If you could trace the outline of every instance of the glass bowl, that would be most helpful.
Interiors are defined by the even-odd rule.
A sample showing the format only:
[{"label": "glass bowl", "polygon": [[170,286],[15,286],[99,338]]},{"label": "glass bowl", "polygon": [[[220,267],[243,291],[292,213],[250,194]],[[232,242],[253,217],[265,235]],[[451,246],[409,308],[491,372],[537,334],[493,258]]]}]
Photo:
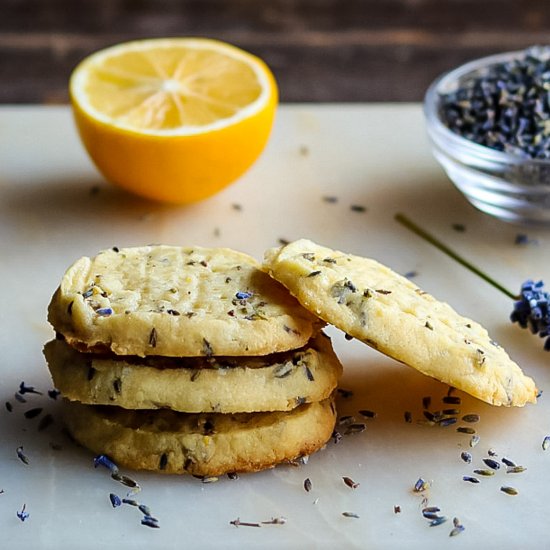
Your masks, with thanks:
[{"label": "glass bowl", "polygon": [[428,133],[434,155],[456,187],[463,193],[470,203],[480,210],[505,221],[526,224],[541,224],[550,225],[550,161],[537,159],[525,158],[519,155],[499,151],[471,141],[448,129],[439,116],[441,96],[456,90],[461,83],[483,73],[488,66],[516,59],[524,55],[525,51],[515,51],[481,58],[463,65],[437,78],[428,89],[424,101],[424,111]]}]

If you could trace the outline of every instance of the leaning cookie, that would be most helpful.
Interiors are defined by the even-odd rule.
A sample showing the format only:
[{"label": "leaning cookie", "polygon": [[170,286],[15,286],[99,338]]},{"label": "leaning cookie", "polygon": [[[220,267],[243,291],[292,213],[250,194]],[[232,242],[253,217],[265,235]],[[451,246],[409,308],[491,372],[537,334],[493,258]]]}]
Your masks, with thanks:
[{"label": "leaning cookie", "polygon": [[289,412],[270,412],[250,414],[186,414],[168,410],[154,411],[132,411],[110,406],[92,406],[71,402],[65,402],[65,420],[68,431],[75,440],[96,453],[106,454],[118,464],[127,468],[149,470],[173,474],[190,474],[202,476],[217,476],[232,472],[249,472],[262,470],[312,453],[322,448],[331,436],[335,423],[335,410],[332,397],[321,402],[302,405]]},{"label": "leaning cookie", "polygon": [[449,305],[438,301],[405,278],[373,260],[325,248],[307,240],[299,240],[286,246],[268,251],[265,260],[265,269],[278,281],[285,285],[304,307],[324,320],[376,349],[441,381],[449,384],[493,405],[519,406],[536,401],[537,389],[532,379],[526,376],[501,347],[492,340],[485,329],[477,323],[456,313]]},{"label": "leaning cookie", "polygon": [[327,399],[336,387],[343,368],[332,348],[330,339],[322,333],[300,349],[271,355],[253,357],[169,358],[154,356],[144,358],[109,355],[105,356],[81,353],[75,350],[62,340],[54,340],[46,344],[44,351],[55,387],[69,400],[90,404],[116,405],[128,409],[155,409],[166,408],[189,413],[210,412],[224,413],[291,410],[299,404]]},{"label": "leaning cookie", "polygon": [[319,320],[301,307],[284,288],[260,270],[257,261],[245,254],[228,249],[187,248],[162,245],[106,250],[92,258],[84,257],[74,263],[67,271],[49,306],[49,320],[57,332],[62,333],[69,344],[84,351],[94,352],[107,350],[120,355],[204,356],[219,355],[261,355],[298,348],[306,344],[321,326]]}]

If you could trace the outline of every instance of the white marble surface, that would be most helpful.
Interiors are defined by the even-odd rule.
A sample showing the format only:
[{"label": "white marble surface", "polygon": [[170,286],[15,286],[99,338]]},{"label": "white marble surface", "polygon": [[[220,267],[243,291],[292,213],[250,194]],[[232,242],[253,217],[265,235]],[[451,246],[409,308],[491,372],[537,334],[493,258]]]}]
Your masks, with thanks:
[{"label": "white marble surface", "polygon": [[[512,302],[393,221],[396,211],[405,212],[515,290],[528,277],[550,280],[550,231],[509,226],[475,211],[450,184],[428,149],[419,105],[281,106],[271,141],[259,162],[239,181],[218,196],[191,207],[160,206],[137,199],[104,183],[85,155],[77,137],[68,108],[0,108],[0,430],[0,547],[5,548],[294,548],[494,548],[545,547],[550,506],[550,451],[541,450],[542,437],[550,433],[550,397],[544,394],[537,405],[515,410],[495,408],[463,395],[462,413],[478,412],[482,419],[475,427],[481,438],[471,466],[461,462],[460,451],[468,449],[469,437],[449,428],[420,426],[423,396],[432,396],[432,409],[438,408],[447,387],[330,330],[346,371],[341,386],[354,390],[353,398],[339,400],[339,414],[353,414],[366,407],[379,413],[364,432],[328,446],[301,468],[286,467],[207,485],[193,479],[134,473],[143,488],[138,497],[161,521],[158,531],[140,525],[140,512],[129,506],[111,509],[108,493],[124,494],[123,488],[110,479],[106,470],[93,470],[91,454],[67,441],[57,420],[59,404],[46,396],[28,395],[28,403],[20,404],[13,397],[22,380],[45,392],[52,387],[41,353],[42,344],[54,334],[46,321],[46,306],[65,268],[76,258],[106,248],[155,242],[229,246],[259,256],[279,239],[310,238],[324,244],[378,259],[400,272],[418,271],[415,282],[464,314],[482,322],[544,391],[550,386],[549,354],[543,352],[540,340],[507,321]],[[520,475],[502,471],[474,486],[461,480],[478,466],[490,447],[528,469]],[[442,526],[430,527],[420,512],[422,497],[411,491],[418,477],[431,481],[428,500],[450,519]],[[57,419],[52,426],[38,433],[40,418],[24,419],[23,412],[39,406]],[[230,520],[257,522],[285,516],[287,524],[234,528]],[[465,525],[464,533],[449,539],[454,515]],[[514,245],[516,233],[526,233],[539,244]],[[15,515],[25,502],[30,517],[23,524]],[[508,496],[498,490],[502,484],[518,488],[518,496]],[[353,491],[344,485],[341,476],[349,476],[361,485]],[[16,456],[16,448],[22,445],[30,463],[26,466]],[[453,231],[451,223],[464,223],[466,232]],[[403,421],[404,410],[412,411],[413,423]],[[303,490],[304,478],[311,478],[312,491]],[[342,517],[344,510],[358,514],[360,519]],[[366,212],[351,211],[351,205],[366,206]],[[336,196],[338,203],[324,202],[323,196]],[[7,400],[14,406],[10,414],[4,405]]]}]

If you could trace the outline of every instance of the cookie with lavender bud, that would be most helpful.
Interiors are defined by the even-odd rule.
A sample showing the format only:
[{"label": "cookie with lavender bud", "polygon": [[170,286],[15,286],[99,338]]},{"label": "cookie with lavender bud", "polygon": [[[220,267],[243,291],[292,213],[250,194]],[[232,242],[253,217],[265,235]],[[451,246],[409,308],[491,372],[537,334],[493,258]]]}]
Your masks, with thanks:
[{"label": "cookie with lavender bud", "polygon": [[329,397],[336,388],[343,368],[334,352],[329,338],[321,333],[302,348],[263,356],[241,357],[220,356],[179,358],[152,356],[142,358],[135,356],[96,355],[79,352],[58,338],[46,344],[44,351],[54,384],[66,399],[94,405],[114,405],[129,409],[169,409],[190,413],[209,412],[224,413],[287,410],[295,408],[298,403],[320,401]]},{"label": "cookie with lavender bud", "polygon": [[73,402],[65,402],[65,422],[69,432],[75,440],[95,453],[108,455],[118,466],[132,469],[147,470],[170,474],[190,474],[198,476],[218,476],[232,472],[251,472],[266,469],[310,454],[321,449],[330,438],[335,424],[336,416],[333,399],[329,398],[320,402],[304,404],[288,412],[274,412],[230,414],[187,414],[169,410],[147,411],[133,411],[111,406],[91,406]]},{"label": "cookie with lavender bud", "polygon": [[533,380],[524,374],[518,365],[512,361],[504,349],[494,342],[481,325],[460,315],[449,305],[439,301],[409,280],[374,260],[333,250],[306,240],[300,240],[266,252],[264,267],[273,278],[285,285],[304,307],[322,319],[383,353],[419,370],[423,373],[464,391],[493,405],[520,406],[536,401],[538,391]]},{"label": "cookie with lavender bud", "polygon": [[239,356],[261,355],[298,348],[305,345],[321,326],[319,320],[304,309],[285,289],[260,270],[256,260],[245,254],[233,250],[159,245],[105,250],[92,258],[84,257],[76,261],[66,272],[49,305],[49,321],[71,346],[86,352],[111,352],[119,355],[206,356],[220,355]]}]

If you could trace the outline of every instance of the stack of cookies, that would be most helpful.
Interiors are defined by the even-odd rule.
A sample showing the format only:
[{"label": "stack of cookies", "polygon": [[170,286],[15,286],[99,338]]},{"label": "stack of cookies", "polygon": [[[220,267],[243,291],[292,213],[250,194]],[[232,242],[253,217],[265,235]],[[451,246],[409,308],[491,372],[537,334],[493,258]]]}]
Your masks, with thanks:
[{"label": "stack of cookies", "polygon": [[327,337],[320,331],[325,321],[395,359],[493,405],[520,406],[537,401],[537,386],[478,323],[462,316],[403,277],[375,261],[323,247],[304,239],[266,252],[263,271],[253,258],[231,250],[160,246],[104,251],[94,258],[81,258],[67,271],[51,302],[48,316],[59,337],[46,345],[45,352],[54,383],[67,400],[66,426],[75,439],[97,453],[104,453],[125,467],[209,476],[238,471],[256,471],[315,452],[330,438],[336,420],[332,396],[342,369]]},{"label": "stack of cookies", "polygon": [[45,354],[55,385],[65,398],[66,426],[74,439],[95,453],[106,454],[121,466],[171,473],[187,473],[199,476],[215,476],[231,472],[256,471],[309,454],[323,447],[332,434],[335,422],[333,395],[342,369],[329,340],[320,330],[324,324],[300,305],[283,286],[263,272],[253,257],[228,249],[182,248],[168,245],[105,250],[93,258],[80,258],[65,274],[49,306],[49,319],[58,337],[46,345]]}]

